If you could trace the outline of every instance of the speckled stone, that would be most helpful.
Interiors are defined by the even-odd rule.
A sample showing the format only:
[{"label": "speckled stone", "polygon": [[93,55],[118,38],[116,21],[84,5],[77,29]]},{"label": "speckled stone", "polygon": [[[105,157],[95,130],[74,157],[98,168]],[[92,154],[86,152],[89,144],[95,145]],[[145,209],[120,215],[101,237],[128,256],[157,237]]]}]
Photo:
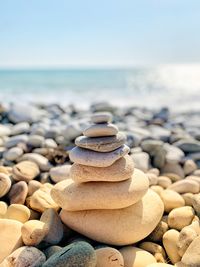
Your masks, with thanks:
[{"label": "speckled stone", "polygon": [[76,138],[75,143],[78,147],[80,147],[91,150],[99,152],[109,152],[114,150],[125,144],[126,140],[126,136],[122,133],[118,133],[118,134],[114,136],[102,137],[92,137],[80,136]]},{"label": "speckled stone", "polygon": [[96,254],[94,250],[91,245],[85,242],[75,242],[65,247],[61,250],[55,253],[44,263],[42,267],[92,267],[96,267]]},{"label": "speckled stone", "polygon": [[125,145],[124,145],[119,148],[111,152],[107,152],[103,153],[93,151],[84,149],[82,148],[76,147],[71,150],[69,154],[70,158],[71,161],[76,163],[88,166],[101,167],[107,167],[111,165],[117,160],[129,153],[129,147]]}]

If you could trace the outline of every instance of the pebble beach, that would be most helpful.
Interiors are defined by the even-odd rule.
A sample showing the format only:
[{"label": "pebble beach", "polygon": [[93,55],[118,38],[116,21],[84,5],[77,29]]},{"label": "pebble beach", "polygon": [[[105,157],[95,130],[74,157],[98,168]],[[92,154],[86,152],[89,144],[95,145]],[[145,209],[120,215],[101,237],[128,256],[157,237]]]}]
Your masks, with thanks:
[{"label": "pebble beach", "polygon": [[28,105],[10,104],[0,104],[0,245],[0,267],[140,267],[196,267],[200,265],[200,134],[199,111],[177,111],[164,107],[154,108],[138,106],[118,106],[107,102],[91,103],[87,108],[82,108],[77,105],[43,104],[32,103]]}]

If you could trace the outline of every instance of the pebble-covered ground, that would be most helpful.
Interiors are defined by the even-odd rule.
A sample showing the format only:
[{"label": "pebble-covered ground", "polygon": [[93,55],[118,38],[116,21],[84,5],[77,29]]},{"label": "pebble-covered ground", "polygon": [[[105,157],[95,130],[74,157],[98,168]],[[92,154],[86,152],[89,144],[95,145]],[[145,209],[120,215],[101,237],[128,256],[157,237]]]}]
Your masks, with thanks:
[{"label": "pebble-covered ground", "polygon": [[[0,106],[0,245],[0,267],[56,267],[165,267],[169,266],[186,267],[195,267],[200,266],[200,144],[200,112],[172,113],[166,108],[159,110],[132,107],[122,108],[115,107],[107,103],[92,104],[87,110],[81,110],[77,107],[71,106],[64,108],[58,105],[31,105],[27,106],[19,105]],[[67,193],[70,198],[66,201],[62,194],[65,186],[72,179],[86,179],[91,183],[90,176],[86,175],[91,169],[86,169],[71,168],[72,162],[69,157],[76,163],[79,159],[82,165],[85,161],[81,154],[83,149],[78,148],[70,152],[75,146],[75,138],[77,146],[83,145],[84,140],[76,138],[82,134],[91,135],[91,131],[86,130],[90,125],[91,113],[106,111],[112,113],[114,126],[108,128],[111,132],[118,128],[121,135],[103,149],[117,148],[117,143],[123,144],[123,135],[126,136],[126,144],[110,157],[94,160],[96,152],[92,151],[92,168],[101,163],[101,167],[109,168],[110,164],[124,156],[127,165],[130,157],[134,163],[134,172],[136,184],[130,185],[127,196],[123,190],[127,189],[128,173],[133,171],[131,163],[123,169],[122,163],[108,170],[116,176],[109,176],[107,171],[98,176],[95,172],[96,186],[84,195],[82,189],[86,185],[71,186]],[[129,236],[129,223],[120,225],[122,218],[135,212],[134,225]],[[103,183],[99,185],[98,179],[111,179],[113,185],[111,189]],[[101,198],[100,189],[109,192],[109,201]],[[86,223],[91,213],[97,214],[96,221],[91,219],[91,225]],[[101,218],[97,212],[100,205],[105,206]],[[123,184],[125,189],[118,188],[114,179]],[[146,183],[141,180],[146,178],[150,188],[147,193]],[[92,143],[92,150],[99,149],[97,145]],[[67,210],[59,213],[63,205]],[[77,178],[76,171],[81,172],[81,176]],[[115,208],[122,211],[118,213],[114,212]],[[75,221],[73,217],[74,213],[78,214]],[[144,201],[138,202],[144,194]],[[120,235],[114,235],[117,228]],[[131,148],[128,155],[127,145]],[[90,211],[84,211],[89,206]],[[130,240],[136,240],[133,245]],[[84,200],[90,199],[90,203]],[[112,220],[111,211],[114,215]]]}]

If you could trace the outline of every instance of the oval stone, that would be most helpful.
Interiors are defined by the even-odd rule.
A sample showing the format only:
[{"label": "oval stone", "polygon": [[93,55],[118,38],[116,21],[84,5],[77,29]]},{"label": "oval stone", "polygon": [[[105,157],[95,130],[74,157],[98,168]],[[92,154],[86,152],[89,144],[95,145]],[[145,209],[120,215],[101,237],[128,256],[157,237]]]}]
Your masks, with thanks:
[{"label": "oval stone", "polygon": [[109,123],[110,124],[105,123],[103,124],[95,124],[91,125],[83,131],[84,136],[91,137],[97,137],[112,136],[117,134],[118,132],[118,127],[113,124]]},{"label": "oval stone", "polygon": [[124,260],[122,255],[118,250],[111,247],[104,247],[96,249],[97,260],[97,264],[96,267],[123,267],[124,265]]},{"label": "oval stone", "polygon": [[70,179],[57,183],[51,191],[51,196],[55,202],[65,210],[74,211],[84,210],[99,209],[118,209],[130,206],[137,202],[144,196],[148,189],[149,185],[148,178],[142,171],[135,169],[135,170],[131,178],[127,180],[115,183],[103,182],[91,182],[78,184],[74,182]]},{"label": "oval stone", "polygon": [[113,210],[100,210],[72,211],[68,211],[62,210],[60,215],[63,222],[64,223],[74,230],[92,239],[97,241],[114,245],[125,245],[132,244],[139,241],[143,239],[151,233],[159,222],[163,214],[164,208],[163,204],[161,200],[157,194],[151,190],[149,190],[142,199],[142,200],[126,208]]},{"label": "oval stone", "polygon": [[80,136],[75,139],[75,144],[79,147],[99,152],[109,152],[114,150],[125,144],[126,140],[126,136],[122,133],[118,133],[118,134],[114,136],[102,137],[92,137]]},{"label": "oval stone", "polygon": [[35,178],[40,172],[40,171],[37,164],[33,162],[29,161],[22,161],[14,166],[12,172],[13,179],[19,181],[25,181],[27,182]]},{"label": "oval stone", "polygon": [[88,166],[101,167],[107,167],[111,165],[117,160],[129,153],[130,150],[128,146],[124,145],[119,148],[111,152],[107,152],[103,153],[92,151],[77,147],[74,148],[70,151],[69,156],[71,161],[76,163]]},{"label": "oval stone", "polygon": [[92,181],[98,181],[115,182],[122,181],[130,178],[132,175],[134,171],[134,164],[132,159],[129,155],[125,155],[125,156],[121,158],[116,161],[110,166],[104,168],[88,166],[74,163],[71,167],[70,172],[70,178],[76,182],[77,183],[82,183]]},{"label": "oval stone", "polygon": [[95,112],[95,113],[91,115],[91,122],[96,123],[107,123],[112,121],[112,114],[109,112]]},{"label": "oval stone", "polygon": [[0,173],[0,198],[7,194],[11,187],[11,180],[9,176],[9,175],[2,173]]}]

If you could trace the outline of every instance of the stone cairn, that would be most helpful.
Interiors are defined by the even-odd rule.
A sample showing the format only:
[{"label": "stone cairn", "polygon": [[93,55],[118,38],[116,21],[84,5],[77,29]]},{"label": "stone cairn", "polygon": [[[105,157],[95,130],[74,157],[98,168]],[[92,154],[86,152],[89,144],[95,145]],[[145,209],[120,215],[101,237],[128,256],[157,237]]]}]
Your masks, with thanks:
[{"label": "stone cairn", "polygon": [[54,200],[62,209],[60,216],[63,222],[72,229],[96,241],[113,245],[117,245],[121,246],[135,243],[141,240],[150,234],[159,222],[163,214],[164,209],[163,204],[159,197],[156,193],[149,189],[149,184],[148,179],[143,172],[135,168],[131,156],[128,155],[129,151],[129,147],[125,145],[126,137],[123,133],[118,132],[118,128],[111,123],[112,117],[110,113],[96,113],[91,116],[92,125],[83,131],[83,136],[78,137],[75,141],[76,147],[70,151],[70,160],[75,163],[71,166],[70,179],[57,183],[51,191],[51,195]]}]

